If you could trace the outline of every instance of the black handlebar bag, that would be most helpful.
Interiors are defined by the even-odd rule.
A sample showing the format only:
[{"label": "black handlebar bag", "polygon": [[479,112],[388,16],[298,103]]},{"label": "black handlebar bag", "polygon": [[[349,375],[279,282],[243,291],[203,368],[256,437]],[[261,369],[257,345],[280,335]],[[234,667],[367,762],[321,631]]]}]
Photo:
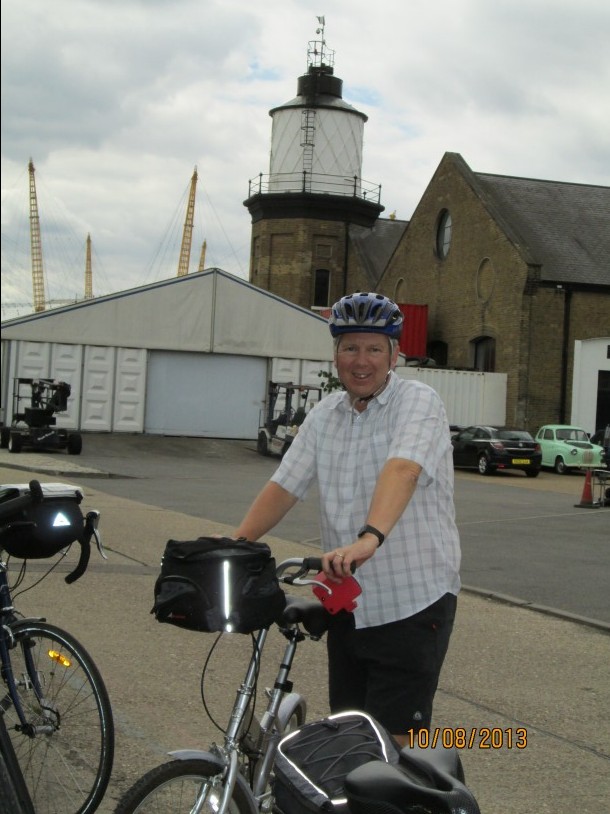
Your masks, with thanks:
[{"label": "black handlebar bag", "polygon": [[161,573],[155,584],[153,613],[158,621],[197,631],[249,633],[268,626],[278,619],[285,606],[286,600],[276,575],[276,563],[267,544],[224,538],[202,537],[194,541],[168,540],[161,562]]},{"label": "black handlebar bag", "polygon": [[[2,528],[0,532],[0,547],[13,557],[24,559],[41,559],[51,557],[82,537],[84,529],[84,519],[80,506],[83,496],[79,488],[70,484],[54,483],[42,484],[42,501],[33,503],[2,518]],[[29,494],[29,484],[10,484],[0,487],[0,505],[5,504],[8,509],[11,499]]]},{"label": "black handlebar bag", "polygon": [[354,769],[366,763],[379,760],[394,764],[398,763],[400,748],[386,729],[365,712],[347,710],[307,724],[285,736],[279,743],[274,768],[273,789],[276,809],[283,814],[321,814],[326,811],[335,814],[347,814],[348,810],[344,786],[345,777]]}]

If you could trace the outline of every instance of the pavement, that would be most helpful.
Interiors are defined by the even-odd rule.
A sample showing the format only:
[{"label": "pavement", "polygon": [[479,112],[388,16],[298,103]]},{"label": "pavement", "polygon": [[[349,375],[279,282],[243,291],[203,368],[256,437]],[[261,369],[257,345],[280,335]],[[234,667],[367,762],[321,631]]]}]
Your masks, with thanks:
[{"label": "pavement", "polygon": [[[67,587],[62,579],[75,563],[77,552],[72,552],[41,582],[50,562],[31,561],[16,606],[25,615],[42,615],[73,633],[91,653],[103,674],[112,701],[116,727],[116,753],[112,781],[99,814],[111,814],[121,793],[147,770],[166,759],[168,750],[189,747],[204,748],[221,737],[201,703],[201,677],[204,661],[211,652],[204,686],[207,709],[220,724],[226,719],[249,652],[249,636],[225,636],[213,650],[214,637],[158,624],[150,614],[160,558],[167,538],[184,539],[215,533],[230,534],[234,527],[105,492],[103,480],[116,474],[81,464],[69,456],[28,453],[15,457],[0,449],[0,479],[1,483],[57,480],[79,484],[85,492],[84,509],[100,509],[108,561],[93,555],[89,570],[79,582]],[[431,735],[460,746],[467,780],[484,814],[597,814],[610,810],[610,638],[608,626],[545,608],[533,608],[509,597],[494,596],[468,588],[460,595],[456,624],[437,693]],[[325,643],[304,642],[291,674],[295,685],[307,698],[309,720],[327,714]],[[269,535],[276,560],[311,553],[311,547]],[[281,642],[272,638],[266,651],[269,658],[282,652]],[[268,686],[273,679],[264,666],[259,686]]]}]

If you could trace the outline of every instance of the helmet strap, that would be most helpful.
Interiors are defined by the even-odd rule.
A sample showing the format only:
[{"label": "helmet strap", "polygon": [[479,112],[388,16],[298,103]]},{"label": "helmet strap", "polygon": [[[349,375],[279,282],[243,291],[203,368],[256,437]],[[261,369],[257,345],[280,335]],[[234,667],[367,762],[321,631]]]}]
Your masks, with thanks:
[{"label": "helmet strap", "polygon": [[373,393],[369,395],[364,397],[360,397],[354,400],[354,404],[357,403],[367,403],[374,398],[380,394],[385,388],[388,382],[391,372],[389,369],[383,382],[379,388]]}]

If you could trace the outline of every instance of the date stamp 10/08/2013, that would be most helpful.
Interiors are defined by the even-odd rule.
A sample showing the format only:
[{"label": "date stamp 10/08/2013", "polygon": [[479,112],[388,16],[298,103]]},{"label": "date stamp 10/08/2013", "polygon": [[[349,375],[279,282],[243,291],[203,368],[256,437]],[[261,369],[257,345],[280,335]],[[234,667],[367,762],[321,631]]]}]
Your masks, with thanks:
[{"label": "date stamp 10/08/2013", "polygon": [[429,731],[424,729],[420,730],[411,729],[407,731],[407,743],[408,747],[435,748],[440,745],[445,748],[468,749],[485,749],[489,750],[508,749],[525,749],[527,745],[527,729],[523,727],[512,728],[488,727],[473,728],[451,727],[435,727]]}]

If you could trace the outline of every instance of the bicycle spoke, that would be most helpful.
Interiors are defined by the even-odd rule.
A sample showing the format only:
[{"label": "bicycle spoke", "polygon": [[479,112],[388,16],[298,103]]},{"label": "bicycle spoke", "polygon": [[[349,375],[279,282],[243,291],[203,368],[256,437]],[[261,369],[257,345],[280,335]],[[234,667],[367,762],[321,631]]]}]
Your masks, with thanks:
[{"label": "bicycle spoke", "polygon": [[72,637],[49,624],[25,622],[13,626],[18,645],[10,651],[19,697],[27,720],[26,727],[21,726],[14,707],[7,711],[7,727],[37,814],[88,814],[96,809],[107,785],[112,763],[114,737],[110,704],[99,675],[88,655]]}]

